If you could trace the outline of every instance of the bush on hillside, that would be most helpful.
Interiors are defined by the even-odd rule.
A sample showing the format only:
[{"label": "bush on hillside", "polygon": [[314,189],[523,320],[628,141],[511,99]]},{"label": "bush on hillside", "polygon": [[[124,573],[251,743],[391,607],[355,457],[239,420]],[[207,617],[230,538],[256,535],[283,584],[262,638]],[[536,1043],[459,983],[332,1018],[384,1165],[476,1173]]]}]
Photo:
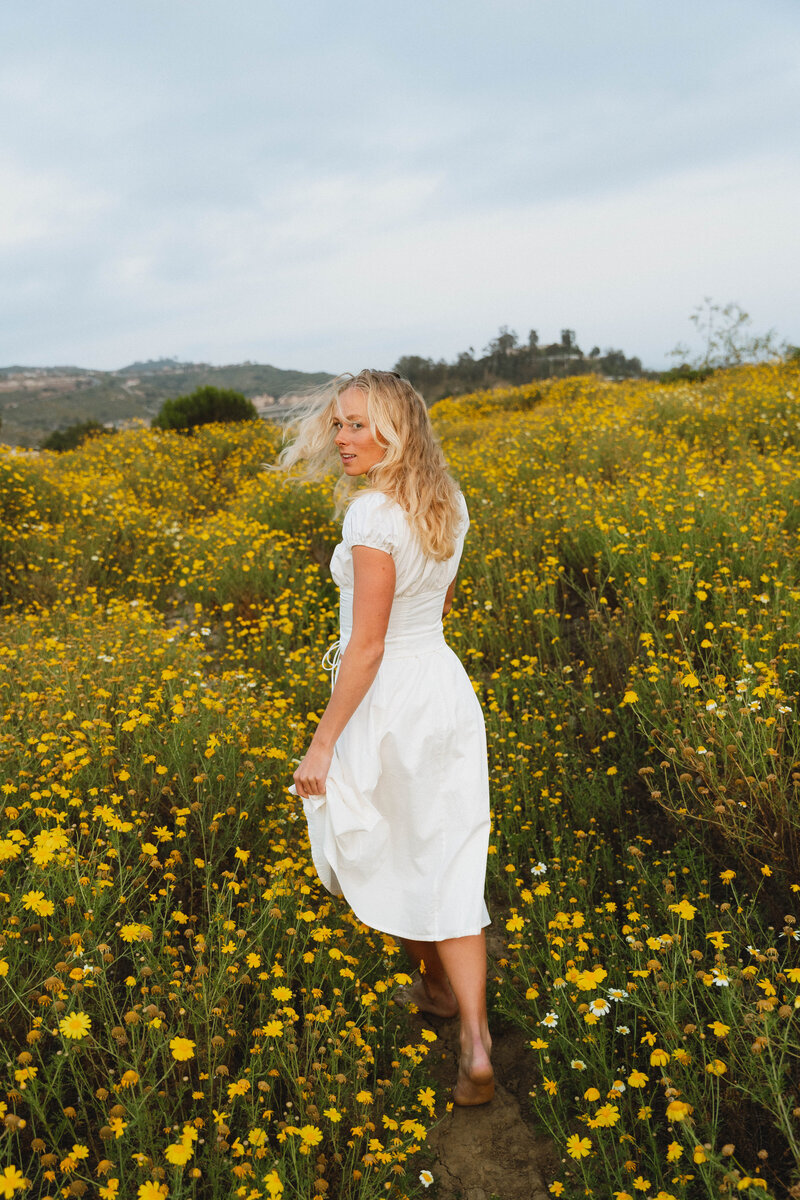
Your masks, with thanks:
[{"label": "bush on hillside", "polygon": [[166,400],[152,423],[152,427],[164,430],[180,430],[187,431],[204,424],[238,422],[257,419],[257,413],[253,403],[243,394],[232,389],[222,389],[211,386],[203,386],[189,394]]},{"label": "bush on hillside", "polygon": [[76,449],[82,445],[88,438],[113,433],[113,429],[92,419],[81,422],[76,422],[64,429],[56,429],[40,442],[40,449],[58,452],[63,452]]}]

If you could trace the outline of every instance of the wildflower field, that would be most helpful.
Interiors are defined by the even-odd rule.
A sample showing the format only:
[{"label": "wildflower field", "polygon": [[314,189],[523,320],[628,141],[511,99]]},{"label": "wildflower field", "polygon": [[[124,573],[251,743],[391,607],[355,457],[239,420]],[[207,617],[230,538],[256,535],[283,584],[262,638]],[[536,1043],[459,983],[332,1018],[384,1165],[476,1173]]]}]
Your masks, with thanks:
[{"label": "wildflower field", "polygon": [[[330,686],[320,660],[336,632],[336,594],[325,567],[337,537],[328,484],[291,486],[269,469],[281,436],[269,424],[203,427],[193,437],[139,430],[93,441],[66,455],[0,453],[0,792],[0,1067],[4,1073],[0,1196],[132,1198],[412,1198],[430,1184],[426,1131],[445,1106],[425,1074],[436,1031],[411,1036],[391,998],[407,967],[394,940],[364,928],[316,883],[298,803],[285,790]],[[785,1197],[800,1179],[800,830],[797,714],[800,662],[800,368],[778,364],[720,372],[692,387],[576,379],[442,401],[432,413],[473,516],[448,636],[466,664],[487,714],[494,814],[489,863],[490,900],[508,947],[489,983],[493,1022],[523,1029],[539,1079],[529,1102],[558,1149],[552,1195],[684,1200],[715,1194]]]}]

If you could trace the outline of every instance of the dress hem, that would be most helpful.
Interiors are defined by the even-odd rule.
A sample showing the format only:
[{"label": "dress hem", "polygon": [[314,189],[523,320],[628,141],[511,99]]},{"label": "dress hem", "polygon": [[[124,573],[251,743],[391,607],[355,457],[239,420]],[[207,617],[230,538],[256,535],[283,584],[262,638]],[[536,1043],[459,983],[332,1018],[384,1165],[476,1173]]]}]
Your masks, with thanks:
[{"label": "dress hem", "polygon": [[411,933],[382,927],[364,919],[343,892],[342,897],[360,922],[369,928],[392,937],[412,941],[418,941],[431,943],[458,938],[476,935],[492,924],[492,919],[487,913],[487,919],[476,928],[473,927],[462,932],[430,934]]}]

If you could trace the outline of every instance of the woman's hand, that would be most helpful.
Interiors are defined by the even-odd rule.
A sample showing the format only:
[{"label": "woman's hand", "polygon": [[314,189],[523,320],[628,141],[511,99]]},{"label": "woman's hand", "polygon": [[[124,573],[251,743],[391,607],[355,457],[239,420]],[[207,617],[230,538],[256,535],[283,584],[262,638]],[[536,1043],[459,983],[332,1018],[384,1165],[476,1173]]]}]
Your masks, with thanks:
[{"label": "woman's hand", "polygon": [[312,796],[321,796],[325,794],[327,777],[332,759],[332,752],[316,746],[312,743],[293,775],[294,782],[297,794],[303,799]]}]

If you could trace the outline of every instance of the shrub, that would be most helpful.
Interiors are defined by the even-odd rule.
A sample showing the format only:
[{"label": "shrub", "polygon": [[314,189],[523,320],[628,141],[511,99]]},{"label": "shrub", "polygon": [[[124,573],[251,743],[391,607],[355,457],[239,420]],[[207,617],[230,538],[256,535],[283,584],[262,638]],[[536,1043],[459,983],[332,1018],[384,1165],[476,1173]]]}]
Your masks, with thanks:
[{"label": "shrub", "polygon": [[79,448],[88,438],[113,433],[113,429],[92,419],[74,423],[64,429],[56,429],[40,442],[40,449],[61,452],[69,451]]},{"label": "shrub", "polygon": [[152,422],[153,428],[187,431],[204,424],[249,421],[257,418],[257,412],[251,401],[241,393],[232,389],[222,389],[211,386],[203,386],[189,394],[165,401],[158,415]]}]

